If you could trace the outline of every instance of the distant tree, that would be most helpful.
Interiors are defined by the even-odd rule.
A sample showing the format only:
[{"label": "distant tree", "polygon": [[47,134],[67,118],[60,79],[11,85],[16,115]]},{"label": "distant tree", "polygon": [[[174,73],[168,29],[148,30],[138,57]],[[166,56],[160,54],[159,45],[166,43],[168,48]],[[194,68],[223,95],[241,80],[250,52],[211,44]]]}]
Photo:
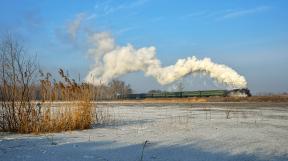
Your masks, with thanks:
[{"label": "distant tree", "polygon": [[128,94],[132,93],[132,90],[129,84],[127,86],[124,81],[120,81],[120,80],[115,79],[113,80],[109,83],[107,89],[108,87],[108,91],[105,92],[107,92],[106,95],[111,99],[121,98],[125,98]]},{"label": "distant tree", "polygon": [[181,92],[185,89],[184,88],[183,82],[180,82],[178,83],[176,88],[177,92]]},{"label": "distant tree", "polygon": [[163,91],[159,90],[151,90],[147,92],[150,94],[157,93],[161,93]]},{"label": "distant tree", "polygon": [[124,91],[124,95],[127,96],[127,95],[132,93],[133,91],[130,85],[130,84],[126,85],[125,84]]}]

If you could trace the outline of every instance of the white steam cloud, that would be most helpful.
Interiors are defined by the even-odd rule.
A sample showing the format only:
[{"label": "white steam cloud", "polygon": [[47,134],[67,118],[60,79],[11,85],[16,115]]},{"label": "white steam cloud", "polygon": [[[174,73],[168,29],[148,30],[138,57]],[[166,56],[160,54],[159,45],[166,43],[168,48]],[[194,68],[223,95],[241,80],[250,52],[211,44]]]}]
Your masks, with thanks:
[{"label": "white steam cloud", "polygon": [[95,63],[93,67],[86,77],[86,81],[93,84],[106,83],[118,77],[132,72],[143,71],[148,76],[153,76],[160,84],[164,85],[169,84],[189,74],[198,72],[208,74],[211,78],[232,88],[246,88],[247,84],[245,78],[237,73],[236,71],[225,65],[213,63],[210,58],[205,58],[200,60],[193,56],[185,59],[178,59],[175,65],[164,67],[161,66],[161,62],[156,57],[156,47],[146,47],[138,49],[134,48],[131,44],[124,46],[117,46],[113,37],[108,33],[103,32],[101,33],[94,33],[89,40],[94,47],[88,50],[89,54],[95,59]]}]

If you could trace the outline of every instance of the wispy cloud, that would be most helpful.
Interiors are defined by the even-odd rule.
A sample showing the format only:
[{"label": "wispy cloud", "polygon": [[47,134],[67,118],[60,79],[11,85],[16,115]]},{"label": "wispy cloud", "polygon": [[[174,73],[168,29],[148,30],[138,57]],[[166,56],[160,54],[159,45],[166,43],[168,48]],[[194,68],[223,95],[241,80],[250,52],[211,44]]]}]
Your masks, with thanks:
[{"label": "wispy cloud", "polygon": [[180,17],[180,19],[184,19],[182,20],[186,19],[198,17],[201,17],[207,15],[209,12],[207,10],[204,10],[200,11],[192,12]]},{"label": "wispy cloud", "polygon": [[147,3],[150,0],[137,0],[130,3],[122,3],[118,4],[112,3],[116,1],[105,1],[94,6],[94,8],[96,11],[97,12],[98,10],[98,14],[101,14],[101,16],[106,16],[117,12],[121,10],[133,9],[141,6]]},{"label": "wispy cloud", "polygon": [[127,28],[123,28],[116,31],[116,35],[121,35],[125,33],[135,29],[137,27],[125,27]]},{"label": "wispy cloud", "polygon": [[208,18],[216,20],[221,20],[232,19],[247,16],[256,14],[268,11],[272,8],[268,6],[258,6],[258,7],[247,9],[235,9],[217,10],[212,11],[206,10],[202,10],[189,13],[180,17],[180,19],[184,20],[188,19],[197,18]]},{"label": "wispy cloud", "polygon": [[259,7],[254,8],[250,9],[238,10],[231,11],[220,17],[219,19],[229,19],[241,17],[250,15],[259,13],[267,11],[271,9],[271,7],[267,6],[261,6]]},{"label": "wispy cloud", "polygon": [[94,13],[86,17],[86,20],[91,20],[96,18],[97,16],[98,15]]},{"label": "wispy cloud", "polygon": [[68,24],[68,28],[67,30],[69,31],[67,31],[71,39],[72,37],[73,41],[76,37],[76,35],[80,27],[81,23],[84,19],[86,16],[86,14],[84,13],[80,13],[78,14],[77,14],[73,21]]},{"label": "wispy cloud", "polygon": [[126,6],[128,8],[133,8],[141,6],[147,3],[149,0],[137,0],[131,3]]}]

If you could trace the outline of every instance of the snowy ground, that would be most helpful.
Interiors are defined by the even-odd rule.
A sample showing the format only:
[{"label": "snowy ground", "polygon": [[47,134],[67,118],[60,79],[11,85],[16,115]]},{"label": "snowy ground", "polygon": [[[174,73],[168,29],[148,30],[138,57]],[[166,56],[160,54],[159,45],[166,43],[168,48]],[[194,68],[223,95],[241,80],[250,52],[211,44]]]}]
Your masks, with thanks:
[{"label": "snowy ground", "polygon": [[65,132],[64,133],[39,135],[23,135],[2,133],[0,137],[0,161],[7,161],[75,161],[137,161],[141,160],[150,161],[208,161],[212,160],[223,161],[250,161],[267,160],[288,161],[288,104],[258,103],[219,103],[215,104],[211,103],[200,103],[191,105],[164,105],[156,104],[144,105],[138,104],[134,106],[129,105],[98,105],[99,108],[110,113],[110,123],[104,126],[97,126],[93,129],[81,131]]}]

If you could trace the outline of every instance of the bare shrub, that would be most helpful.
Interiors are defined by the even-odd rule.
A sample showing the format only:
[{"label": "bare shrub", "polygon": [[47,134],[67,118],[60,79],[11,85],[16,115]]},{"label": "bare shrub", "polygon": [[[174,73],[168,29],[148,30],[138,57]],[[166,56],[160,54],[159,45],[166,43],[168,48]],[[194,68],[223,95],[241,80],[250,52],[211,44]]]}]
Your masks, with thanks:
[{"label": "bare shrub", "polygon": [[[60,68],[59,73],[63,81],[51,80],[51,74],[40,72],[41,76],[39,89],[36,82],[38,68],[35,59],[30,58],[19,43],[9,35],[0,42],[0,72],[1,76],[0,81],[0,95],[1,99],[0,120],[0,131],[6,131],[24,133],[31,133],[54,132],[69,130],[90,128],[96,120],[95,119],[95,108],[92,106],[91,101],[93,89],[90,84],[78,84],[75,80],[71,79]],[[38,91],[37,97],[41,99],[41,103],[34,102],[36,87],[40,91]],[[56,101],[63,101],[58,107],[55,105]]]},{"label": "bare shrub", "polygon": [[226,109],[225,111],[226,119],[230,119],[231,110],[230,109]]},{"label": "bare shrub", "polygon": [[203,110],[204,112],[205,110],[206,121],[208,118],[208,111],[209,113],[209,117],[211,121],[211,109],[209,107],[205,107],[204,105]]},{"label": "bare shrub", "polygon": [[26,53],[24,49],[12,36],[8,34],[0,43],[0,76],[1,74],[0,83],[0,95],[1,99],[0,120],[0,130],[5,131],[16,131],[14,132],[23,131],[30,126],[39,119],[37,112],[34,108],[34,104],[32,102],[32,94],[35,75],[37,70],[37,66],[35,64],[35,59],[30,58]]}]

